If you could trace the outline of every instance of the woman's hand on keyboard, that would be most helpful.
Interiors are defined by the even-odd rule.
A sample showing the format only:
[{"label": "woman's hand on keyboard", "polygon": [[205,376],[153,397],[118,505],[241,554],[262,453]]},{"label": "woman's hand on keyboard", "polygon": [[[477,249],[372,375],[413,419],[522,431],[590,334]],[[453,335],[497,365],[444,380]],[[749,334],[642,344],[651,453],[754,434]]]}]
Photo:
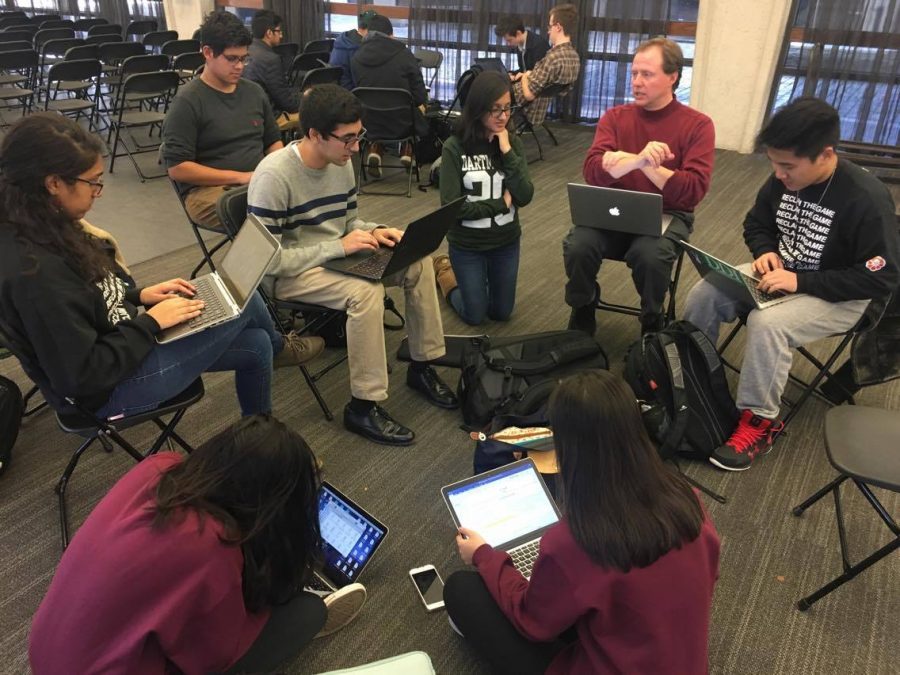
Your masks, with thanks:
[{"label": "woman's hand on keyboard", "polygon": [[203,301],[170,296],[151,307],[147,312],[159,325],[161,329],[169,328],[199,316],[204,306]]},{"label": "woman's hand on keyboard", "polygon": [[141,304],[147,307],[153,306],[162,301],[177,296],[190,298],[194,296],[196,289],[190,282],[180,278],[177,278],[147,287],[141,290],[140,297]]}]

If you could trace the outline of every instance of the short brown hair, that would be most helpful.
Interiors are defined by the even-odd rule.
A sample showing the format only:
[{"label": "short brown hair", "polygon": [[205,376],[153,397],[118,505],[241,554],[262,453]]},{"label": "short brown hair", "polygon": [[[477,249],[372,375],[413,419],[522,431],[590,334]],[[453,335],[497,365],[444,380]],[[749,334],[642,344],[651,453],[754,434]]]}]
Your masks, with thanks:
[{"label": "short brown hair", "polygon": [[677,73],[677,77],[672,88],[674,93],[677,88],[681,78],[684,61],[683,53],[679,45],[674,41],[666,37],[658,36],[644,41],[639,44],[636,50],[636,54],[654,47],[659,47],[662,55],[662,64],[663,72],[667,74]]},{"label": "short brown hair", "polygon": [[577,17],[577,10],[574,4],[568,3],[554,6],[549,12],[549,17],[551,22],[560,24],[563,31],[566,36],[571,38],[575,33]]}]

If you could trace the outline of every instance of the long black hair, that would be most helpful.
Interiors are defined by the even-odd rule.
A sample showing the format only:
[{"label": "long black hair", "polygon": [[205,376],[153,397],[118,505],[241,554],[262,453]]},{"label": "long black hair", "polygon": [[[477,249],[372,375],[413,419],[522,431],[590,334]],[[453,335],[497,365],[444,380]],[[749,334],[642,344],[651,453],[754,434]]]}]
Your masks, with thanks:
[{"label": "long black hair", "polygon": [[198,448],[183,462],[164,474],[158,486],[155,525],[161,528],[184,517],[185,509],[193,509],[202,516],[210,516],[224,525],[224,542],[241,547],[244,559],[243,594],[246,607],[252,612],[285,602],[302,590],[320,559],[320,536],[318,516],[318,495],[320,476],[316,458],[302,437],[271,416],[257,415],[246,417]]},{"label": "long black hair", "polygon": [[102,147],[99,139],[65,116],[55,113],[37,113],[23,118],[12,125],[0,146],[0,226],[13,228],[16,236],[29,250],[39,246],[71,262],[80,276],[89,282],[97,282],[113,269],[113,261],[97,239],[86,234],[81,225],[60,211],[45,185],[46,177],[56,175],[70,183],[93,166],[101,155]]},{"label": "long black hair", "polygon": [[[460,119],[455,130],[455,134],[460,141],[464,150],[468,154],[476,154],[476,146],[486,143],[488,133],[482,121],[484,115],[490,112],[497,100],[507,93],[511,94],[511,85],[508,79],[498,72],[494,71],[483,71],[475,77],[469,89]],[[494,166],[498,168],[501,164],[499,143],[496,139],[491,145],[490,157]]]},{"label": "long black hair", "polygon": [[633,567],[647,567],[667,552],[697,538],[703,521],[702,507],[686,480],[665,467],[645,430],[634,394],[622,378],[598,369],[577,374],[563,381],[554,392],[549,403],[549,415],[555,438],[561,478],[561,503],[574,539],[596,564],[626,572]]}]

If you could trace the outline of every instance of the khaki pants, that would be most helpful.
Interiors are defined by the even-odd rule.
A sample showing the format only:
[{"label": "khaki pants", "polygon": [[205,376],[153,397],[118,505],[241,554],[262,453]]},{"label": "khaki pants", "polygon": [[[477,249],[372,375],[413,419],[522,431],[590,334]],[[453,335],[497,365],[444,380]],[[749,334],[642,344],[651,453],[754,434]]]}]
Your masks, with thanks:
[{"label": "khaki pants", "polygon": [[291,113],[283,112],[276,118],[276,122],[280,131],[282,132],[296,130],[299,128],[299,113]]},{"label": "khaki pants", "polygon": [[356,398],[373,401],[382,401],[388,398],[388,378],[383,326],[384,298],[384,286],[400,286],[404,290],[407,323],[411,356],[415,361],[429,361],[445,354],[444,336],[432,266],[428,257],[414,263],[404,271],[378,282],[373,282],[317,267],[296,276],[280,278],[276,282],[275,291],[278,298],[291,299],[345,311],[347,315],[347,335],[351,393]]},{"label": "khaki pants", "polygon": [[216,210],[216,203],[223,192],[231,186],[200,186],[190,190],[184,198],[185,207],[191,219],[196,223],[205,227],[223,232],[226,230],[219,219]]}]

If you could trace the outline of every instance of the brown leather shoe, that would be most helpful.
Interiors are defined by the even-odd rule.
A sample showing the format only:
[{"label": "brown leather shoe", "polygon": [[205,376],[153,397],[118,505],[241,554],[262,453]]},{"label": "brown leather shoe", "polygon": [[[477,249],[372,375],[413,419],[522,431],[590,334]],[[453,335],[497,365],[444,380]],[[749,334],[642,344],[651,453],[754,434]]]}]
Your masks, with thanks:
[{"label": "brown leather shoe", "polygon": [[367,169],[370,176],[377,179],[382,177],[382,167],[381,169],[383,150],[383,146],[379,143],[373,143],[368,146],[366,161]]},{"label": "brown leather shoe", "polygon": [[442,296],[446,299],[451,291],[456,288],[458,284],[448,255],[444,254],[440,254],[433,257],[433,263],[436,281],[440,289]]},{"label": "brown leather shoe", "polygon": [[274,356],[273,363],[274,368],[302,365],[317,357],[326,348],[323,338],[316,336],[302,337],[294,330],[284,336],[284,349]]}]

